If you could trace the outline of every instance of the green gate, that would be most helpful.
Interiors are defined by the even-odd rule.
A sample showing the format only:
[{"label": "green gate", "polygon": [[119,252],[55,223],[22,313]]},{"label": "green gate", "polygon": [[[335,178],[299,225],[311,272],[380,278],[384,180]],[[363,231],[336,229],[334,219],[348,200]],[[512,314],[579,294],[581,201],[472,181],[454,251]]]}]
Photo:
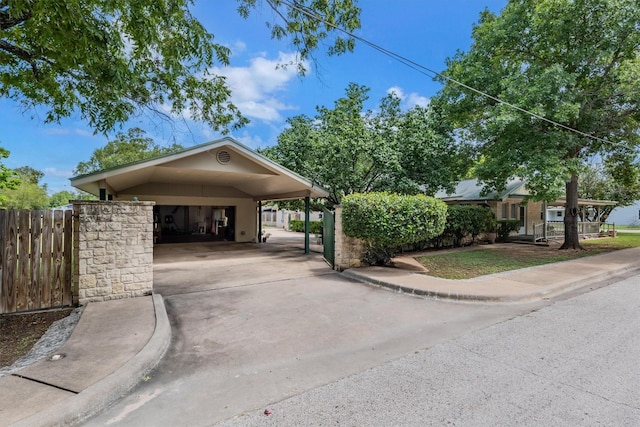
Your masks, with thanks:
[{"label": "green gate", "polygon": [[334,268],[335,254],[335,213],[325,209],[323,211],[323,254],[324,258],[331,267]]}]

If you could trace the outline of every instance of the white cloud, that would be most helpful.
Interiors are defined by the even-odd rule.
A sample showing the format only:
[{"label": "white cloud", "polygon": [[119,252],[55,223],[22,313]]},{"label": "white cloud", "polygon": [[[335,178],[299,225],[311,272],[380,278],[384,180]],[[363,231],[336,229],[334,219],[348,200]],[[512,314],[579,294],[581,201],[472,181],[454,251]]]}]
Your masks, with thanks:
[{"label": "white cloud", "polygon": [[246,146],[253,149],[262,148],[266,147],[267,145],[263,139],[259,136],[254,135],[244,131],[241,135],[234,135],[234,138]]},{"label": "white cloud", "polygon": [[78,128],[47,128],[45,131],[46,134],[53,135],[69,135],[73,134],[81,136],[89,137],[94,136],[92,132],[86,129]]},{"label": "white cloud", "polygon": [[232,52],[232,56],[233,55],[244,52],[245,51],[247,47],[245,42],[239,40],[235,42],[231,48]]},{"label": "white cloud", "polygon": [[393,86],[387,90],[388,94],[394,93],[402,102],[403,107],[408,109],[412,108],[416,106],[425,107],[430,103],[430,99],[419,94],[415,92],[405,93],[403,89],[397,86]]},{"label": "white cloud", "polygon": [[[248,67],[217,67],[210,71],[214,74],[226,77],[227,84],[232,93],[231,100],[240,110],[247,117],[269,122],[283,121],[281,112],[297,108],[285,102],[281,95],[287,88],[290,81],[298,76],[295,64],[296,54],[288,54],[280,52],[277,59],[269,59],[263,54],[252,59]],[[309,69],[310,65],[305,61],[304,66]]]}]

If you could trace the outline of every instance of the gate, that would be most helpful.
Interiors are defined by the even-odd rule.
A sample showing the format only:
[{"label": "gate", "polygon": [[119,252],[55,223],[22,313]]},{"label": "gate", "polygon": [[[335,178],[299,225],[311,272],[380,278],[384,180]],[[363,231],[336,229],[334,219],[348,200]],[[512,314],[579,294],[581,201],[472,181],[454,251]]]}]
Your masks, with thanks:
[{"label": "gate", "polygon": [[54,210],[0,210],[0,314],[72,305],[72,211]]},{"label": "gate", "polygon": [[333,270],[335,263],[335,213],[325,209],[323,211],[323,254],[324,258]]}]

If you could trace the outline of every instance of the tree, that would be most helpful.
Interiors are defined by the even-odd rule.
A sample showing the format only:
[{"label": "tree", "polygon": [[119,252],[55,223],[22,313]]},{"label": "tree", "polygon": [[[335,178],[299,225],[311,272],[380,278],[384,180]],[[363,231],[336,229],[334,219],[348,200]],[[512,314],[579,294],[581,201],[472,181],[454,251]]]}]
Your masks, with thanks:
[{"label": "tree", "polygon": [[299,116],[288,120],[289,126],[278,138],[278,145],[262,150],[264,154],[327,189],[330,193],[329,201],[334,204],[339,204],[344,195],[372,191],[377,181],[390,169],[396,169],[397,155],[391,144],[384,144],[373,123],[373,111],[364,111],[364,103],[368,98],[369,88],[351,83],[346,90],[345,96],[337,100],[333,109],[322,106],[317,108],[318,114],[312,119],[305,116]]},{"label": "tree", "polygon": [[397,187],[390,190],[411,194],[421,192],[431,196],[441,189],[453,191],[457,183],[467,172],[473,164],[474,158],[472,147],[467,144],[455,141],[451,131],[446,125],[444,119],[435,105],[424,107],[417,106],[403,114],[398,124],[397,140],[400,168],[396,179]]},{"label": "tree", "polygon": [[585,165],[580,172],[579,177],[580,184],[578,194],[579,198],[599,200],[610,200],[619,202],[615,205],[605,206],[595,206],[590,210],[580,212],[582,219],[589,221],[605,221],[614,208],[620,206],[627,206],[633,204],[636,200],[640,199],[640,170],[637,168],[629,173],[635,173],[636,177],[635,184],[629,185],[621,185],[612,175],[616,171],[609,170],[605,164],[596,163]]},{"label": "tree", "polygon": [[[14,188],[19,183],[13,171],[0,162],[0,206],[3,206],[6,201],[6,197],[2,193],[2,189],[9,189]],[[0,147],[0,159],[7,158],[11,154],[7,150]]]},{"label": "tree", "polygon": [[45,175],[41,172],[28,166],[23,166],[13,170],[14,176],[17,176],[16,181],[12,184],[10,188],[0,189],[0,202],[2,207],[10,209],[41,209],[48,206],[48,198],[46,185],[40,185],[39,180]]},{"label": "tree", "polygon": [[334,108],[317,107],[318,114],[313,118],[298,116],[288,120],[289,127],[279,135],[277,145],[261,151],[267,156],[327,189],[330,193],[329,202],[338,205],[344,195],[374,191],[387,191],[408,194],[426,193],[431,195],[442,188],[452,188],[469,166],[470,158],[467,151],[454,141],[453,137],[436,126],[432,109],[417,107],[407,112],[400,111],[400,99],[392,93],[382,98],[377,113],[363,108],[368,97],[369,87],[350,83],[346,90],[345,96],[335,101]]},{"label": "tree", "polygon": [[29,166],[23,166],[18,168],[14,169],[14,171],[20,178],[23,181],[34,184],[39,184],[40,180],[44,177],[44,173]]},{"label": "tree", "polygon": [[178,151],[185,149],[180,145],[175,143],[168,147],[163,147],[154,143],[152,138],[146,137],[144,130],[137,128],[133,128],[128,130],[126,134],[121,132],[116,135],[116,139],[108,142],[103,148],[96,149],[89,160],[78,164],[74,173],[78,175],[83,175],[119,166],[125,164]]},{"label": "tree", "polygon": [[[562,248],[580,248],[577,227],[578,213],[578,177],[585,160],[600,155],[615,172],[612,177],[623,186],[633,183],[638,166],[636,162],[640,145],[640,31],[640,11],[635,0],[511,0],[499,16],[486,11],[481,14],[480,22],[473,29],[473,44],[468,53],[458,52],[447,64],[446,77],[486,92],[490,97],[465,89],[450,79],[438,95],[451,119],[459,126],[459,138],[475,141],[484,161],[476,167],[476,172],[489,189],[502,189],[508,178],[518,176],[526,178],[534,199],[553,201],[564,191],[566,195],[565,238]],[[534,117],[496,100],[507,102],[532,112]]]},{"label": "tree", "polygon": [[96,200],[95,196],[91,195],[91,194],[79,191],[75,191],[75,192],[63,190],[52,194],[49,198],[49,207],[54,208],[61,207],[67,205],[72,200]]},{"label": "tree", "polygon": [[[154,0],[0,0],[0,97],[8,97],[30,108],[43,105],[47,108],[45,122],[55,122],[78,111],[95,131],[105,133],[142,110],[151,110],[160,115],[166,105],[174,116],[186,112],[195,120],[203,121],[217,131],[244,125],[247,121],[230,101],[230,91],[223,77],[210,72],[215,65],[229,65],[230,49],[222,44],[214,42],[214,37],[191,14],[189,8],[193,0],[158,1]],[[333,24],[349,30],[359,29],[359,9],[353,0],[297,0],[295,4],[284,0],[267,0],[267,4],[275,11],[276,21],[269,23],[273,38],[290,38],[299,55],[298,69],[303,73],[302,63],[309,58],[322,42],[329,42],[328,54],[339,54],[353,50],[354,39],[337,36]],[[238,13],[246,18],[257,5],[256,0],[238,0]]]}]

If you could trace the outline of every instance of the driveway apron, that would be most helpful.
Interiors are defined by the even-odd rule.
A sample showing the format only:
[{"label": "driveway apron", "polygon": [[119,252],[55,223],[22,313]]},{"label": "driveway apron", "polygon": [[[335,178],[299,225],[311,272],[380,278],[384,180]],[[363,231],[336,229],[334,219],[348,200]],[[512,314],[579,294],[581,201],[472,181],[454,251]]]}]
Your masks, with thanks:
[{"label": "driveway apron", "polygon": [[214,252],[207,248],[185,247],[168,245],[157,254],[154,269],[154,288],[164,296],[173,332],[173,341],[168,353],[155,372],[136,391],[109,410],[90,421],[87,425],[209,425],[245,412],[263,410],[267,405],[461,335],[467,331],[480,329],[529,311],[541,305],[498,306],[455,303],[420,299],[351,281],[329,268],[320,255],[275,245],[245,245],[237,249],[232,245]]}]

